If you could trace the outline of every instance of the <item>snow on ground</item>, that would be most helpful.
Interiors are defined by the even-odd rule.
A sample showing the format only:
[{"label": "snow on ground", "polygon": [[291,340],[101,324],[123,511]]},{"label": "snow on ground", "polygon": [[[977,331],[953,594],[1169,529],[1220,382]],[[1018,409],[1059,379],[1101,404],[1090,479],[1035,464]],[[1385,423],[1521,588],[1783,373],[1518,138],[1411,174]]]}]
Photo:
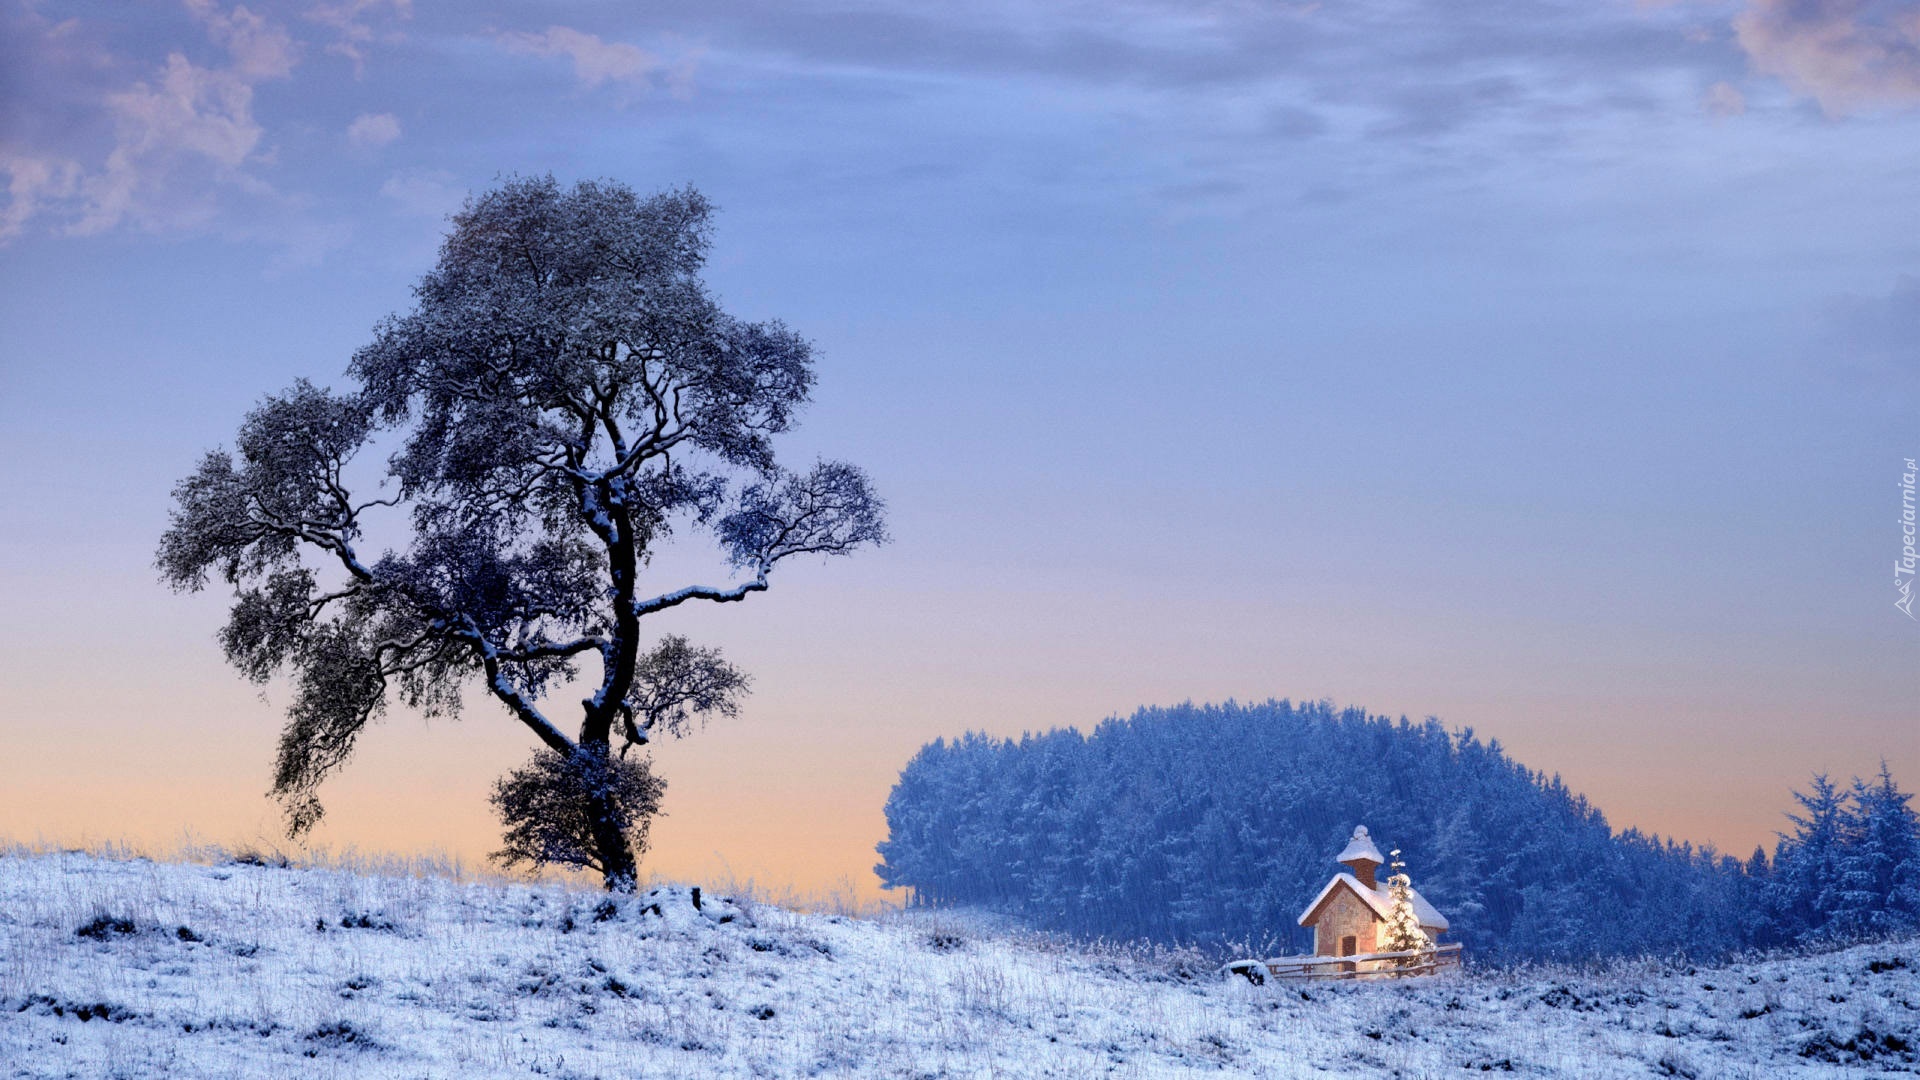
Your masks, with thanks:
[{"label": "snow on ground", "polygon": [[1112,951],[1091,954],[945,917],[893,916],[872,921],[778,909],[674,888],[617,900],[576,887],[415,875],[0,852],[0,1075],[19,1077],[752,1077],[1305,1076],[1820,1077],[1919,1072],[1920,960],[1914,940],[1718,967],[1462,973],[1419,983],[1256,986],[1191,965]]}]

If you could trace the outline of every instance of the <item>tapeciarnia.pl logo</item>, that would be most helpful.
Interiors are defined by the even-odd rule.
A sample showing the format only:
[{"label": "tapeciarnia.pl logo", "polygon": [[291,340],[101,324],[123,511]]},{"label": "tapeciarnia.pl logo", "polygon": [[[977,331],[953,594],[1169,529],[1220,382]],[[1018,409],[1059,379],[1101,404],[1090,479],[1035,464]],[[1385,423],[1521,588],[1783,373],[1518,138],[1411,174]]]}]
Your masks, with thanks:
[{"label": "tapeciarnia.pl logo", "polygon": [[1895,563],[1895,580],[1898,596],[1894,605],[1911,619],[1916,619],[1913,610],[1913,583],[1916,570],[1916,517],[1915,494],[1916,459],[1904,459],[1904,471],[1901,477],[1902,506],[1901,523],[1903,538],[1902,556]]}]

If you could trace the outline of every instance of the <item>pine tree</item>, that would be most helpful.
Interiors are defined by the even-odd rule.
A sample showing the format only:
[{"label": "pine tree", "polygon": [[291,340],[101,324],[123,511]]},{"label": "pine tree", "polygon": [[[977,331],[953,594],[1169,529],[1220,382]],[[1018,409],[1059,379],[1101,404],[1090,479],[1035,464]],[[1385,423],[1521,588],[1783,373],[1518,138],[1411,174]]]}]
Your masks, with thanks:
[{"label": "pine tree", "polygon": [[1788,937],[1775,908],[1773,896],[1773,868],[1764,845],[1756,845],[1754,852],[1747,860],[1734,884],[1739,899],[1737,920],[1740,941],[1747,946],[1769,947],[1783,943]]},{"label": "pine tree", "polygon": [[1909,804],[1912,796],[1897,788],[1883,760],[1877,781],[1871,784],[1856,782],[1854,795],[1857,826],[1854,851],[1849,853],[1851,877],[1857,879],[1863,890],[1871,893],[1873,902],[1863,928],[1867,933],[1899,933],[1920,924],[1920,818]]},{"label": "pine tree", "polygon": [[1793,798],[1805,809],[1806,815],[1788,814],[1796,829],[1793,836],[1782,835],[1776,854],[1769,898],[1786,934],[1801,941],[1829,934],[1829,920],[1841,908],[1838,865],[1841,852],[1845,795],[1823,774],[1813,776],[1810,793],[1793,792]]},{"label": "pine tree", "polygon": [[[1390,908],[1381,951],[1392,952],[1410,952],[1429,948],[1433,943],[1420,925],[1411,898],[1411,882],[1399,857],[1399,849],[1390,851],[1392,874],[1388,880],[1390,901]],[[1402,957],[1395,960],[1395,966],[1404,968],[1419,964],[1421,957]]]},{"label": "pine tree", "polygon": [[1827,924],[1827,935],[1838,940],[1855,940],[1883,928],[1893,860],[1874,825],[1874,791],[1863,781],[1855,776],[1839,815],[1839,845],[1834,864],[1833,906]]}]

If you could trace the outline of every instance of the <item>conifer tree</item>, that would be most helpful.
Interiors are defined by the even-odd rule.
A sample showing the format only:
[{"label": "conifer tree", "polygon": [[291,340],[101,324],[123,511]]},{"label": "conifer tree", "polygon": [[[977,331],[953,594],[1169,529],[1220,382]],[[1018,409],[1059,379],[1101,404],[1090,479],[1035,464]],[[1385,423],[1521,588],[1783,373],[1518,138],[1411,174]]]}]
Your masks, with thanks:
[{"label": "conifer tree", "polygon": [[[1409,952],[1429,948],[1433,943],[1420,925],[1412,902],[1410,877],[1405,873],[1405,864],[1399,859],[1400,851],[1396,848],[1389,853],[1393,874],[1388,878],[1390,907],[1381,951],[1392,952]],[[1395,960],[1395,967],[1410,967],[1420,962],[1420,957],[1402,957]]]},{"label": "conifer tree", "polygon": [[1787,815],[1796,828],[1792,836],[1781,835],[1769,889],[1771,902],[1785,933],[1801,940],[1829,933],[1828,921],[1840,907],[1838,864],[1842,846],[1845,809],[1845,795],[1824,773],[1813,776],[1810,793],[1792,792],[1806,813]]},{"label": "conifer tree", "polygon": [[1920,924],[1920,821],[1910,804],[1911,794],[1898,790],[1884,761],[1874,783],[1855,782],[1854,797],[1857,828],[1853,850],[1848,853],[1844,869],[1850,886],[1868,895],[1870,901],[1862,930],[1868,933],[1899,933]]},{"label": "conifer tree", "polygon": [[1875,809],[1872,789],[1856,776],[1840,810],[1839,846],[1834,861],[1832,907],[1827,914],[1826,935],[1839,940],[1858,939],[1883,928],[1893,860],[1880,831],[1874,828]]}]

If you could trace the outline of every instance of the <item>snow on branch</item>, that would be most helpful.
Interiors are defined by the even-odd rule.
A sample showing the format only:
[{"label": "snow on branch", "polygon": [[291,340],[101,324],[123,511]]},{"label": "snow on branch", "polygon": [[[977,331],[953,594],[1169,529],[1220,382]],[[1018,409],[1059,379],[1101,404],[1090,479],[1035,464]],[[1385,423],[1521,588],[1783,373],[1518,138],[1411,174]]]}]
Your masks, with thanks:
[{"label": "snow on branch", "polygon": [[749,486],[741,495],[738,508],[719,522],[718,532],[735,565],[758,567],[763,572],[781,560],[800,554],[846,555],[863,545],[884,543],[887,539],[883,523],[884,506],[860,468],[843,462],[819,462],[806,474],[785,474],[776,481]]}]

